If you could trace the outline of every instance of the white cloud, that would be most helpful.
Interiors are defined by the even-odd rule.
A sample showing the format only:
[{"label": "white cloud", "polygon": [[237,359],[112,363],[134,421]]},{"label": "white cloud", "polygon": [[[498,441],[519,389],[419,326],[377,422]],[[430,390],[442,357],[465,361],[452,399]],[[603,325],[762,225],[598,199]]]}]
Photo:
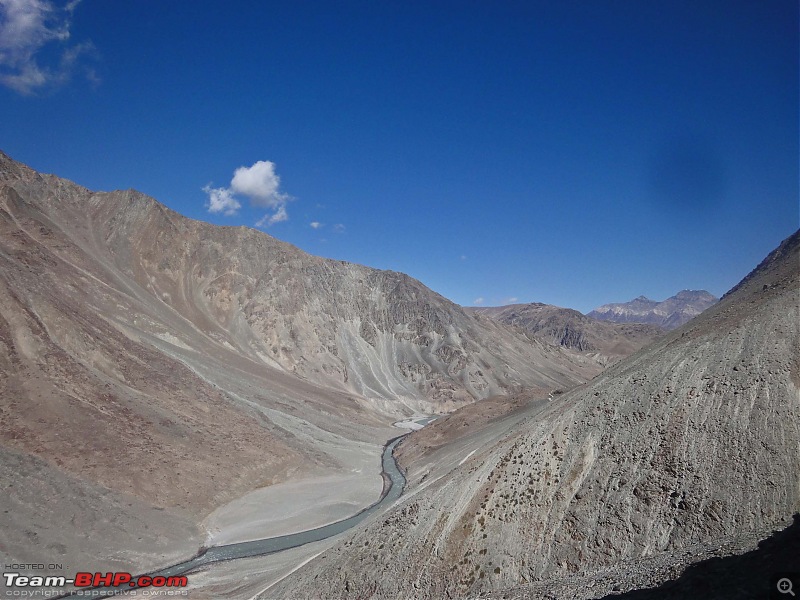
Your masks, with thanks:
[{"label": "white cloud", "polygon": [[342,233],[344,232],[346,228],[344,224],[338,223],[333,226],[333,230],[337,233]]},{"label": "white cloud", "polygon": [[262,227],[267,226],[267,227],[279,222],[287,221],[289,217],[286,211],[285,206],[280,206],[273,215],[266,214],[256,222],[256,227]]},{"label": "white cloud", "polygon": [[229,188],[211,188],[209,184],[202,189],[210,197],[206,205],[210,213],[217,213],[221,212],[227,216],[235,215],[241,207],[241,202],[237,199],[237,195],[246,197],[252,206],[271,209],[273,213],[267,213],[255,223],[257,227],[267,227],[279,222],[287,221],[289,217],[285,205],[294,198],[280,191],[280,179],[275,170],[275,163],[268,161],[258,161],[249,167],[241,166],[235,170]]},{"label": "white cloud", "polygon": [[485,301],[483,297],[477,297],[479,298],[475,298],[475,299],[473,302],[474,305],[482,305],[484,302]]},{"label": "white cloud", "polygon": [[234,198],[231,190],[224,188],[211,188],[209,184],[202,189],[210,197],[206,205],[210,213],[222,213],[227,216],[235,215],[241,206],[240,202]]},{"label": "white cloud", "polygon": [[323,223],[317,222],[312,222],[309,224],[311,228],[316,229],[322,228],[324,225]]},{"label": "white cloud", "polygon": [[[29,95],[47,86],[53,86],[65,83],[72,75],[77,67],[79,57],[94,48],[90,42],[65,47],[56,64],[50,67],[40,65],[35,55],[45,46],[51,43],[66,44],[69,39],[72,13],[80,0],[73,0],[61,9],[49,0],[0,0],[0,83],[24,95]],[[96,80],[97,76],[92,70],[86,70],[87,77]]]},{"label": "white cloud", "polygon": [[467,259],[467,256],[465,255],[461,255],[459,259],[463,261]]},{"label": "white cloud", "polygon": [[250,167],[241,167],[237,168],[231,181],[231,188],[234,192],[248,197],[253,205],[273,208],[277,209],[284,205],[290,199],[288,195],[279,192],[280,178],[275,172],[275,164],[270,161],[258,161]]},{"label": "white cloud", "polygon": [[510,304],[514,303],[518,301],[518,297],[509,297],[504,299],[503,298],[502,304],[507,305],[505,304]]}]

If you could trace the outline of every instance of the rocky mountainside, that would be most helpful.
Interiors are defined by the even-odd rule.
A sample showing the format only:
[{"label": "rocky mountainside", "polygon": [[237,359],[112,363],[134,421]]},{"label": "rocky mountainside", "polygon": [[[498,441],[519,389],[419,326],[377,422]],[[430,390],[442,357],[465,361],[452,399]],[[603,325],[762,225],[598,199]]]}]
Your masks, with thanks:
[{"label": "rocky mountainside", "polygon": [[[47,560],[138,570],[155,557],[160,562],[195,551],[204,536],[198,523],[216,508],[255,489],[318,474],[375,477],[380,491],[379,445],[393,434],[390,423],[417,410],[443,412],[485,397],[525,387],[542,390],[576,385],[597,373],[600,365],[574,353],[530,340],[499,323],[478,320],[406,275],[315,257],[260,232],[242,227],[219,227],[187,219],[137,191],[94,192],[57,177],[36,172],[0,153],[0,469],[19,483],[6,489],[6,511],[0,512],[0,559],[23,562]],[[374,460],[375,473],[354,459]]]},{"label": "rocky mountainside", "polygon": [[[12,184],[19,198],[8,202],[9,209],[38,211],[72,241],[72,250],[112,272],[116,284],[151,296],[217,343],[263,364],[314,382],[377,399],[435,401],[437,408],[486,397],[522,384],[549,387],[562,383],[575,383],[585,378],[586,361],[540,344],[532,344],[494,323],[474,319],[462,309],[406,275],[312,256],[254,229],[217,227],[184,218],[138,192],[93,193],[55,178],[36,174],[6,159],[2,177]],[[67,249],[51,243],[50,253]]]},{"label": "rocky mountainside", "polygon": [[324,596],[331,598],[464,598],[480,594],[506,598],[591,598],[659,582],[679,574],[688,561],[737,547],[736,540],[765,538],[776,528],[788,527],[800,504],[800,231],[791,236],[729,294],[697,318],[609,369],[589,383],[548,401],[535,401],[475,431],[458,422],[459,411],[412,435],[400,446],[410,481],[408,492],[392,509],[270,590],[273,595]]},{"label": "rocky mountainside", "polygon": [[488,317],[502,323],[520,328],[532,338],[573,349],[580,352],[597,353],[608,359],[617,359],[631,354],[664,333],[664,329],[656,325],[629,323],[618,323],[594,319],[575,310],[539,303],[531,303],[494,307],[473,307],[466,309],[470,312]]},{"label": "rocky mountainside", "polygon": [[683,290],[677,294],[661,302],[655,301],[642,296],[625,303],[613,303],[600,306],[587,314],[591,318],[619,323],[646,323],[658,325],[666,329],[674,329],[687,322],[698,315],[718,301],[716,297],[706,291]]}]

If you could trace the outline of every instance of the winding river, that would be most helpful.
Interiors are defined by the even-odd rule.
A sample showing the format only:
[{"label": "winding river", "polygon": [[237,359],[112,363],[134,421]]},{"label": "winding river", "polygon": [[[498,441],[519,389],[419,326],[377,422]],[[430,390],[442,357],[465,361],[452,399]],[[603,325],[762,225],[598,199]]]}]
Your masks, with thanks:
[{"label": "winding river", "polygon": [[[395,501],[402,495],[406,481],[393,456],[393,450],[406,434],[389,441],[384,448],[382,456],[382,471],[385,481],[383,494],[377,502],[351,517],[313,529],[296,533],[275,537],[212,547],[203,549],[192,559],[146,574],[152,577],[182,575],[208,564],[217,562],[271,554],[313,542],[320,541],[343,532],[353,527],[374,513]],[[73,591],[61,597],[89,595],[94,598],[109,597],[132,588],[108,590],[98,595],[98,590],[105,588],[85,588]],[[434,419],[430,418],[419,422],[424,425]]]}]

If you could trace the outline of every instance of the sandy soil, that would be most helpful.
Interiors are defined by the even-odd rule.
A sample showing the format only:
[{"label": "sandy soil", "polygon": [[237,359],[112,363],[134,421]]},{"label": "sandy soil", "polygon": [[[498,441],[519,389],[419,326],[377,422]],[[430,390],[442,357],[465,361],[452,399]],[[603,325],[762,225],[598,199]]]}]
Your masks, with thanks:
[{"label": "sandy soil", "polygon": [[399,421],[395,422],[393,426],[401,429],[405,429],[411,431],[416,431],[422,429],[429,421],[432,418],[431,415],[415,415],[415,416]]},{"label": "sandy soil", "polygon": [[207,535],[206,545],[219,545],[283,535],[311,529],[349,517],[378,500],[383,487],[381,472],[382,445],[357,442],[338,438],[335,445],[330,443],[326,449],[339,465],[326,470],[318,469],[297,479],[257,489],[213,511],[203,522]]},{"label": "sandy soil", "polygon": [[[258,489],[219,508],[206,518],[203,524],[207,531],[206,545],[220,545],[289,534],[322,526],[351,516],[378,500],[383,487],[380,460],[382,450],[380,446],[353,442],[351,446],[337,448],[335,457],[350,468],[329,471]],[[430,415],[418,415],[395,423],[395,427],[405,431],[421,430]]]},{"label": "sandy soil", "polygon": [[[208,545],[217,545],[288,534],[321,526],[352,515],[379,499],[383,484],[380,474],[380,446],[368,448],[361,444],[353,448],[341,449],[339,458],[348,460],[353,467],[349,472],[344,470],[262,488],[224,506],[210,515],[204,523],[208,531]],[[191,598],[214,598],[221,594],[244,598],[270,598],[269,588],[332,546],[348,532],[323,541],[309,544],[271,555],[215,564],[189,576],[189,594]],[[398,429],[415,431],[423,428],[430,415],[417,415],[394,424]]]},{"label": "sandy soil", "polygon": [[349,517],[379,500],[383,484],[379,467],[370,473],[336,474],[284,483],[257,490],[214,511],[204,522],[208,532],[207,545],[219,545],[278,536],[316,528]]}]

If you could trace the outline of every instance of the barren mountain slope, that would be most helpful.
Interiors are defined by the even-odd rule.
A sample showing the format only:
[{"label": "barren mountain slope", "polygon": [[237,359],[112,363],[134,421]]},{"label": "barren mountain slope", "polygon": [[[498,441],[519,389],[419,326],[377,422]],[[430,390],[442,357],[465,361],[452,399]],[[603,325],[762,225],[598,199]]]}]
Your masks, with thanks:
[{"label": "barren mountain slope", "polygon": [[[668,563],[672,574],[701,549],[742,536],[767,536],[773,527],[785,527],[800,508],[800,362],[798,307],[800,303],[800,233],[795,233],[723,300],[696,319],[606,371],[592,382],[552,400],[529,403],[526,416],[510,414],[493,429],[459,435],[452,453],[433,444],[409,466],[412,486],[396,507],[271,590],[275,597],[325,594],[329,598],[462,597],[499,590],[514,598],[546,597],[554,589],[569,590],[569,597],[590,598],[641,584],[643,569],[649,583],[670,575],[659,570]],[[423,429],[404,443],[431,435]]]},{"label": "barren mountain slope", "polygon": [[[54,222],[10,187],[0,189],[0,465],[4,473],[6,510],[0,513],[0,555],[9,562],[78,562],[111,568],[140,568],[186,556],[205,541],[198,523],[212,509],[255,488],[320,471],[342,467],[338,450],[361,444],[375,453],[388,433],[376,415],[345,394],[328,391],[247,359],[206,337],[154,297],[78,247]],[[315,422],[321,427],[318,445],[298,436]]]},{"label": "barren mountain slope", "polygon": [[[583,357],[530,341],[499,324],[478,322],[456,306],[405,275],[314,257],[255,230],[214,226],[184,218],[136,191],[96,193],[54,176],[40,174],[0,154],[0,467],[17,476],[5,491],[13,510],[0,513],[0,557],[21,561],[79,561],[97,568],[139,568],[197,548],[204,536],[198,525],[212,510],[259,487],[271,491],[283,482],[334,474],[363,479],[369,494],[354,494],[361,482],[346,489],[358,499],[333,499],[339,510],[371,501],[380,491],[379,460],[381,443],[397,431],[388,427],[394,419],[418,409],[440,411],[525,385],[543,389],[573,385],[591,376],[600,367]],[[166,513],[158,526],[131,525],[151,518],[155,510]]]},{"label": "barren mountain slope", "polygon": [[664,333],[663,329],[656,325],[602,321],[586,316],[575,310],[539,303],[532,303],[493,307],[475,307],[466,309],[470,312],[486,316],[505,324],[521,328],[534,338],[583,352],[598,354],[607,360],[613,360],[630,355]]},{"label": "barren mountain slope", "polygon": [[588,313],[589,317],[600,320],[605,320],[620,323],[646,323],[658,325],[666,329],[673,329],[679,327],[698,315],[718,301],[716,297],[704,290],[684,290],[661,302],[648,299],[647,297],[641,296],[631,301],[623,303],[612,303],[601,306]]},{"label": "barren mountain slope", "polygon": [[[325,385],[379,399],[400,399],[459,403],[485,397],[522,384],[548,388],[560,383],[573,384],[598,371],[596,364],[569,353],[557,352],[542,344],[532,344],[494,323],[474,320],[460,308],[404,274],[314,257],[260,232],[246,228],[217,227],[182,217],[150,198],[135,192],[93,193],[51,176],[41,176],[7,160],[6,175],[20,194],[35,205],[66,234],[78,248],[107,270],[120,283],[152,296],[210,338],[258,361]],[[46,190],[57,188],[61,193],[46,199]]]}]

